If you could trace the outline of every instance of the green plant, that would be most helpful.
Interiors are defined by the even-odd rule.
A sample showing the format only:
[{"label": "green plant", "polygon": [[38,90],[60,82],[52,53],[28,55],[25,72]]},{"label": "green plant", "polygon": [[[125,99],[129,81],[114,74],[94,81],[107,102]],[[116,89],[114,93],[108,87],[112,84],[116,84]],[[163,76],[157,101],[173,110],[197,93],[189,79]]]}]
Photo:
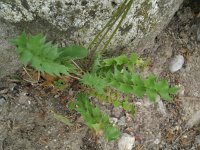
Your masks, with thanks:
[{"label": "green plant", "polygon": [[123,55],[116,57],[107,59],[103,59],[103,60],[98,62],[98,65],[96,65],[94,71],[90,74],[88,73],[83,75],[83,77],[81,80],[84,84],[93,88],[99,93],[103,93],[106,89],[107,88],[114,88],[114,89],[124,93],[125,94],[133,94],[139,98],[143,98],[146,94],[151,101],[155,101],[157,95],[160,95],[163,99],[168,101],[172,99],[169,94],[175,94],[178,88],[174,87],[169,87],[168,83],[166,80],[162,80],[157,82],[156,79],[155,75],[152,74],[145,78],[142,77],[140,71],[141,70],[146,66],[146,61],[142,60],[143,59],[138,58],[137,54],[133,53],[129,59],[127,56]]},{"label": "green plant", "polygon": [[[45,37],[41,34],[33,36],[29,36],[23,33],[12,42],[16,46],[21,62],[25,65],[30,65],[37,70],[43,72],[56,76],[70,76],[80,81],[84,87],[82,91],[100,100],[107,102],[117,107],[122,107],[126,111],[134,115],[135,111],[134,103],[129,102],[128,96],[132,94],[139,98],[143,98],[146,94],[150,101],[155,101],[157,95],[160,95],[162,99],[168,101],[172,99],[171,95],[176,93],[177,89],[176,87],[170,87],[166,80],[157,81],[155,75],[152,74],[145,78],[141,75],[144,68],[148,66],[148,60],[144,60],[138,57],[138,56],[135,52],[130,56],[123,55],[111,58],[103,58],[100,53],[97,53],[91,70],[89,71],[83,71],[74,60],[78,59],[82,59],[88,55],[87,49],[76,45],[72,45],[64,48],[60,48],[50,43],[52,42],[45,43]],[[88,99],[86,94],[80,94],[75,103],[70,103],[69,107],[74,108],[84,117],[87,126],[93,130],[98,135],[104,134],[109,141],[116,139],[120,135],[118,130],[110,124],[108,115],[102,114],[99,107],[94,107]],[[59,79],[53,83],[60,88],[63,84]],[[59,120],[66,123],[66,119],[57,115],[53,115]],[[126,96],[123,100],[121,97],[122,94]]]},{"label": "green plant", "polygon": [[59,76],[62,74],[67,75],[69,75],[69,71],[70,72],[74,73],[75,71],[73,63],[72,63],[74,59],[79,59],[84,57],[87,56],[87,49],[84,48],[79,46],[74,45],[70,45],[69,47],[64,48],[60,48],[59,49],[57,45],[54,45],[50,42],[46,42],[46,37],[41,34],[40,34],[33,36],[28,36],[24,33],[23,33],[14,40],[12,42],[16,47],[17,45],[17,51],[20,57],[20,61],[25,65],[29,64],[34,68],[39,71],[49,73],[47,74]]},{"label": "green plant", "polygon": [[102,135],[100,134],[104,133],[105,137],[109,141],[113,140],[119,137],[120,133],[118,129],[112,125],[109,121],[109,116],[105,114],[101,113],[100,108],[98,107],[94,107],[90,102],[87,95],[83,93],[80,93],[77,97],[77,101],[76,103],[78,107],[76,109],[83,117],[87,126],[93,130],[94,130],[95,134],[98,135]]}]

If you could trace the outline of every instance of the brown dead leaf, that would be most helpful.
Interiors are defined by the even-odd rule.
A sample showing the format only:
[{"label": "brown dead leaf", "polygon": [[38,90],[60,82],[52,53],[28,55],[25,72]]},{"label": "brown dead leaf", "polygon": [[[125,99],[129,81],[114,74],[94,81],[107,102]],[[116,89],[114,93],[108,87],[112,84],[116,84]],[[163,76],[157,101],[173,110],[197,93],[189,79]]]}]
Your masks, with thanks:
[{"label": "brown dead leaf", "polygon": [[59,77],[52,76],[46,73],[45,72],[42,76],[44,79],[45,80],[42,84],[43,87],[53,87],[54,85],[54,81],[59,79],[57,78]]},{"label": "brown dead leaf", "polygon": [[56,80],[58,80],[58,77],[53,76],[46,73],[45,72],[42,76],[47,82],[51,82],[52,83]]}]

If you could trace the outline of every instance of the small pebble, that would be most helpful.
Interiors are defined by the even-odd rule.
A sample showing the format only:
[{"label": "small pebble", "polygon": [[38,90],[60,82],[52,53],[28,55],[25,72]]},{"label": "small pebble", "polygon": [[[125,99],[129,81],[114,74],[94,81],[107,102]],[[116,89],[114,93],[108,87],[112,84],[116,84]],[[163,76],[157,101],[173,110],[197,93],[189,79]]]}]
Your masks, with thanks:
[{"label": "small pebble", "polygon": [[177,55],[173,57],[170,62],[169,67],[170,72],[173,73],[181,69],[184,63],[184,57],[181,55]]},{"label": "small pebble", "polygon": [[132,149],[135,144],[135,137],[128,134],[124,133],[122,137],[120,139],[118,143],[119,150],[132,150]]}]

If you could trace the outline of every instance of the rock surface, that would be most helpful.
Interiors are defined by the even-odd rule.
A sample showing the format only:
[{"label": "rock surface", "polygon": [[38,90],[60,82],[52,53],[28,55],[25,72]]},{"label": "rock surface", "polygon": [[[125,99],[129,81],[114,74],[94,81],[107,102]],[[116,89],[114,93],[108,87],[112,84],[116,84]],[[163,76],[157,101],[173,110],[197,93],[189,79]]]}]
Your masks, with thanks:
[{"label": "rock surface", "polygon": [[[123,0],[116,0],[112,1],[108,0],[99,1],[95,0],[67,0],[69,1],[61,0],[16,0],[12,1],[6,0],[0,1],[0,18],[10,23],[14,23],[20,30],[24,30],[30,33],[35,33],[42,32],[61,45],[64,46],[70,43],[80,43],[86,46],[91,41],[98,31],[100,31],[110,18],[113,13]],[[129,46],[131,50],[136,49],[143,49],[150,46],[153,43],[154,39],[168,23],[184,0],[170,0],[166,1],[160,0],[135,0],[133,5],[122,25],[111,42],[110,49],[120,50]],[[5,47],[0,48],[0,53],[5,53],[4,55],[0,55],[1,65],[1,70],[13,70],[8,68],[13,65],[5,62],[9,61],[8,57],[2,58],[2,56],[13,56],[11,63],[16,61],[14,51],[5,51]],[[12,30],[5,34],[7,35],[11,34]],[[8,73],[8,71],[3,71],[3,75]],[[6,37],[0,37],[2,38],[7,41]],[[6,43],[6,47],[10,44]]]},{"label": "rock surface", "polygon": [[2,22],[0,18],[0,78],[4,76],[15,72],[20,66],[19,62],[18,61],[17,56],[14,49],[15,48],[10,45],[10,40],[16,36],[18,32],[16,30],[13,26]]}]

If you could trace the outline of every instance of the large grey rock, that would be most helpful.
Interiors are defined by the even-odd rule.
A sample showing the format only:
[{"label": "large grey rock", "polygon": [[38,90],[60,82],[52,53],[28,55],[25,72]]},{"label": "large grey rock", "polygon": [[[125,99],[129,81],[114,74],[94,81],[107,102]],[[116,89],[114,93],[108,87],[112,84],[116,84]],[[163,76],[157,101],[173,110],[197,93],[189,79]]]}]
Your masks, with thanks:
[{"label": "large grey rock", "polygon": [[[63,45],[76,42],[81,43],[86,46],[92,39],[102,28],[110,18],[112,14],[123,0],[100,0],[52,0],[12,0],[14,1],[6,0],[2,0],[0,3],[0,17],[7,21],[11,23],[15,23],[23,29],[27,29],[32,32],[37,31],[49,33],[49,30],[56,30],[57,36],[51,36],[51,38]],[[133,5],[121,27],[111,42],[110,49],[115,49],[119,50],[125,47],[131,48],[132,50],[138,48],[143,49],[153,43],[154,39],[160,32],[168,23],[178,9],[181,4],[183,0],[134,0],[134,5]],[[40,21],[40,27],[36,22]],[[28,24],[30,25],[28,28]]]},{"label": "large grey rock", "polygon": [[[10,43],[11,39],[13,39],[18,33],[15,28],[11,25],[3,23],[0,19],[0,78],[6,75],[13,73],[18,69],[19,69],[20,65],[19,61],[18,61],[16,53],[14,49],[14,47],[12,47]],[[1,81],[0,83],[1,84]],[[1,85],[0,86],[1,88]]]}]

